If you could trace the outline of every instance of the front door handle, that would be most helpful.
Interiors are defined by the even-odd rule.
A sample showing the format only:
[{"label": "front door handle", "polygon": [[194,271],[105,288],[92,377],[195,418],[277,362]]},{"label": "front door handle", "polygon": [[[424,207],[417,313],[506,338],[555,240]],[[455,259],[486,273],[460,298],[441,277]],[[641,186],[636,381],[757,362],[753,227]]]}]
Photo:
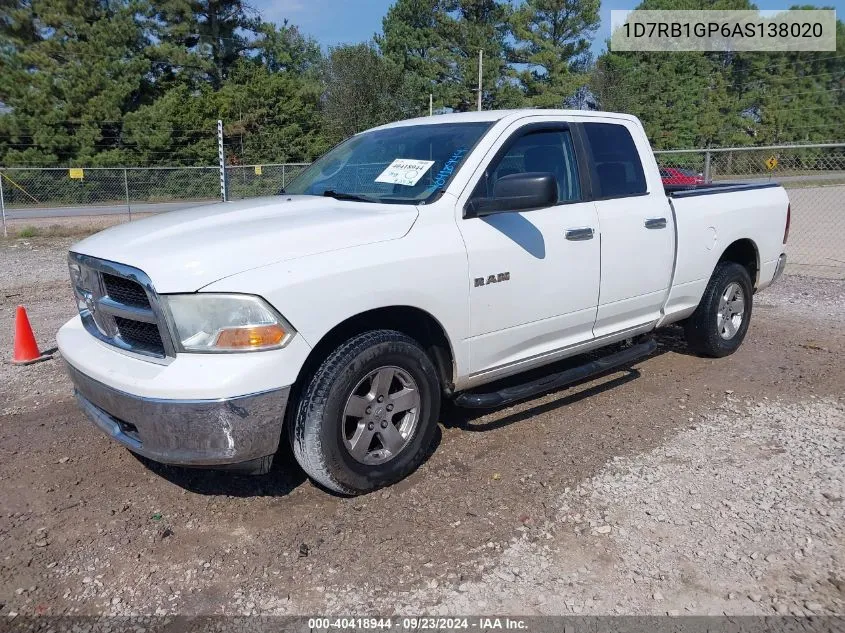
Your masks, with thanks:
[{"label": "front door handle", "polygon": [[666,228],[667,224],[666,218],[650,218],[645,220],[644,224],[645,228],[650,229],[659,229]]},{"label": "front door handle", "polygon": [[580,241],[592,239],[594,236],[593,228],[587,227],[567,229],[565,233],[566,239],[572,241]]}]

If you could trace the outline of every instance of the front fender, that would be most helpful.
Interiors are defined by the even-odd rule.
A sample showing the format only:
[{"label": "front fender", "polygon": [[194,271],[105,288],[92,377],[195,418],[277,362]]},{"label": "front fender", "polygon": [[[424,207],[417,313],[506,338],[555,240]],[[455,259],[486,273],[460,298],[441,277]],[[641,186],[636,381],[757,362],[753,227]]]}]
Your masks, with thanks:
[{"label": "front fender", "polygon": [[441,324],[454,351],[456,375],[463,375],[468,365],[468,353],[463,342],[467,339],[469,277],[467,260],[463,243],[454,225],[451,231],[434,224],[415,228],[403,239],[354,247],[277,263],[243,272],[211,284],[203,292],[236,292],[260,295],[274,306],[312,347],[334,328],[351,317],[375,309],[398,306],[408,306],[428,313]]}]

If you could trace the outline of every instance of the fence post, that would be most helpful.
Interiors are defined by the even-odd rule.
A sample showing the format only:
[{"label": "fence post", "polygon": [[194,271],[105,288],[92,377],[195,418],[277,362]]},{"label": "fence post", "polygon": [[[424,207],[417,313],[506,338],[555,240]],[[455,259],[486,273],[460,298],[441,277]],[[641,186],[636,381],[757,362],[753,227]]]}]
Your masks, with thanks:
[{"label": "fence post", "polygon": [[217,120],[218,151],[220,178],[220,182],[221,198],[223,202],[227,201],[225,161],[223,138],[223,125],[222,120]]},{"label": "fence post", "polygon": [[711,152],[707,151],[705,153],[704,176],[704,180],[707,184],[711,182]]},{"label": "fence post", "polygon": [[2,170],[0,170],[0,212],[2,212],[2,218],[4,238],[8,237],[6,221],[5,204],[3,190],[3,179],[4,175]]},{"label": "fence post", "polygon": [[286,185],[286,165],[284,162],[282,165],[282,188],[284,189]]},{"label": "fence post", "polygon": [[129,189],[128,182],[128,171],[125,167],[123,170],[125,192],[126,200],[126,204],[130,223],[132,220]]}]

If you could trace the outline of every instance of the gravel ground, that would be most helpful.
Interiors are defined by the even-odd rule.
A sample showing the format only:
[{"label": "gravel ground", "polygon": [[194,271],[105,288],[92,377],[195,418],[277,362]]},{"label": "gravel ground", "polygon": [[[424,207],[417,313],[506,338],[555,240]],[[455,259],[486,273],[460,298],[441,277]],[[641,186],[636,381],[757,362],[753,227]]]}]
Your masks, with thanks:
[{"label": "gravel ground", "polygon": [[[676,327],[660,333],[658,352],[634,368],[506,408],[483,413],[445,408],[435,450],[416,474],[390,489],[352,500],[333,496],[309,484],[288,455],[281,455],[271,475],[254,478],[158,466],[136,458],[95,431],[74,404],[59,360],[23,367],[0,363],[0,614],[426,613],[730,613],[843,613],[843,493],[845,294],[844,282],[788,276],[756,298],[752,326],[742,350],[727,359],[709,360],[688,355]],[[0,318],[10,325],[16,303],[26,304],[42,348],[53,347],[55,330],[75,312],[65,269],[69,238],[0,242]],[[11,356],[11,326],[0,339],[2,359]]]},{"label": "gravel ground", "polygon": [[537,529],[528,529],[508,547],[481,581],[439,591],[435,586],[406,597],[398,595],[361,606],[377,611],[400,605],[400,612],[426,607],[438,614],[508,613],[551,614],[683,614],[804,615],[841,614],[845,605],[845,506],[845,399],[812,399],[802,404],[765,403],[748,407],[729,397],[716,414],[691,419],[691,426],[661,447],[643,455],[612,459],[597,476],[561,494],[556,520]]}]

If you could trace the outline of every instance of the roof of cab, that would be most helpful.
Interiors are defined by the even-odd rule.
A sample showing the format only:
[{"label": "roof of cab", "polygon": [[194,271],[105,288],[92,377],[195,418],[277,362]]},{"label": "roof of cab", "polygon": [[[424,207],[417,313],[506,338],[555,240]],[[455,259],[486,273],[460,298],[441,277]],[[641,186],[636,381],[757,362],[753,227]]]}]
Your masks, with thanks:
[{"label": "roof of cab", "polygon": [[598,116],[631,120],[637,120],[634,116],[629,114],[583,110],[547,109],[513,109],[511,110],[492,110],[442,114],[431,116],[414,118],[386,124],[372,129],[384,129],[403,126],[479,122],[495,122],[505,118],[517,119],[526,116],[561,116],[592,117]]}]

